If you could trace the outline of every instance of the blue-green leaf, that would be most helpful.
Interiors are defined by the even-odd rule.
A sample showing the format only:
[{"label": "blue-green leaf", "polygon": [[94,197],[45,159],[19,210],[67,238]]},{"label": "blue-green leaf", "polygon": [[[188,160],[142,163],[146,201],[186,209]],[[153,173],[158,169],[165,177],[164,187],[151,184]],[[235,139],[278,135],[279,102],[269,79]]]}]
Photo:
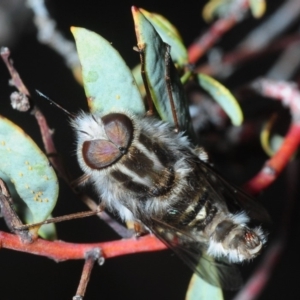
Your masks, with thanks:
[{"label": "blue-green leaf", "polygon": [[137,84],[139,90],[143,98],[144,97],[146,96],[146,92],[143,80],[141,74],[141,64],[137,64],[131,71],[133,76],[134,77]]},{"label": "blue-green leaf", "polygon": [[[9,190],[9,192],[13,200],[14,206],[16,211],[20,218],[28,224],[32,224],[34,222],[33,219],[32,214],[30,210],[26,205],[17,192],[14,184],[12,183],[10,178],[0,170],[0,177],[6,184]],[[55,223],[52,223],[41,226],[38,231],[38,235],[43,238],[49,240],[55,240],[57,237]],[[53,216],[49,215],[49,219]],[[36,229],[34,229],[34,232],[36,232]]]},{"label": "blue-green leaf", "polygon": [[145,114],[145,109],[143,101],[131,72],[117,51],[112,47],[110,43],[99,35],[93,32],[83,28],[72,27],[71,30],[74,36],[79,57],[82,66],[82,70],[84,86],[85,91],[88,101],[89,108],[92,113],[100,111],[104,114],[108,113],[112,111],[125,109],[135,114]]},{"label": "blue-green leaf", "polygon": [[46,156],[44,154],[27,134],[21,128],[2,116],[0,116],[0,169],[14,185],[17,192],[20,197],[26,204],[32,214],[33,222],[40,222],[46,220],[51,213],[56,203],[58,194],[58,183],[56,175]]},{"label": "blue-green leaf", "polygon": [[237,101],[230,91],[220,83],[211,77],[204,74],[198,74],[198,80],[201,87],[210,94],[215,101],[220,105],[230,118],[233,125],[238,126],[242,124],[243,120],[243,114],[241,109]]},{"label": "blue-green leaf", "polygon": [[[55,223],[48,223],[50,224],[45,224],[40,227],[38,231],[38,235],[44,239],[49,240],[55,240],[57,239],[57,235]],[[24,219],[27,224],[32,224],[33,222],[32,215],[29,209],[28,208],[23,211]],[[52,214],[51,216],[50,214],[48,218],[52,218]]]},{"label": "blue-green leaf", "polygon": [[[173,125],[175,125],[169,98],[166,81],[166,74],[167,70],[166,68],[165,57],[168,51],[166,45],[161,38],[152,25],[142,13],[137,8],[133,7],[132,9],[138,45],[139,49],[144,52],[145,68],[145,76],[149,87],[150,93],[157,111],[161,118],[163,120]],[[174,66],[172,61],[170,61],[170,74],[171,88],[180,130],[187,130],[191,131],[191,126],[190,117],[184,91],[178,74]]]},{"label": "blue-green leaf", "polygon": [[202,279],[202,278],[195,274],[193,274],[188,289],[185,300],[223,300],[223,295],[222,290],[218,287],[211,285]]},{"label": "blue-green leaf", "polygon": [[180,66],[183,66],[188,63],[188,57],[187,50],[183,43],[180,35],[174,25],[169,22],[166,18],[161,15],[155,13],[151,13],[141,8],[139,9],[142,13],[154,27],[164,42],[171,46],[171,51],[170,53],[173,61]]}]

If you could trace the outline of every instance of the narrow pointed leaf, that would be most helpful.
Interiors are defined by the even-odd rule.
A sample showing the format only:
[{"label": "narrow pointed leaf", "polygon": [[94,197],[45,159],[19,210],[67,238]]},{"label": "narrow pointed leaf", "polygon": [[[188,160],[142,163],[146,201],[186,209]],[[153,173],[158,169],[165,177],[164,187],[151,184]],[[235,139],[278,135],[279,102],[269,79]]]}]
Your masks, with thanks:
[{"label": "narrow pointed leaf", "polygon": [[[166,79],[166,68],[165,57],[167,50],[166,44],[163,41],[152,25],[142,13],[137,8],[133,7],[132,10],[139,50],[144,51],[145,65],[145,75],[153,101],[157,111],[161,118],[161,119],[174,125],[174,121],[167,88]],[[179,76],[171,60],[170,67],[170,74],[172,89],[172,93],[175,105],[180,130],[191,130],[190,119],[188,108],[182,84],[181,84]]]},{"label": "narrow pointed leaf", "polygon": [[0,169],[10,180],[14,185],[17,192],[20,197],[26,204],[32,215],[33,222],[40,222],[46,220],[52,211],[56,203],[58,194],[58,181],[55,173],[47,158],[44,154],[26,133],[16,125],[4,117],[0,116]]},{"label": "narrow pointed leaf", "polygon": [[237,101],[230,91],[220,83],[211,77],[204,74],[198,74],[198,80],[200,85],[205,91],[209,93],[214,100],[218,103],[227,114],[231,121],[233,125],[238,126],[242,124],[243,120],[243,114],[241,109]]},{"label": "narrow pointed leaf", "polygon": [[143,9],[139,9],[142,13],[148,20],[153,26],[160,36],[164,42],[171,46],[171,56],[173,61],[180,66],[183,66],[188,63],[188,56],[187,51],[182,41],[182,39],[174,25],[169,22],[166,18],[161,15],[155,13],[151,13]]},{"label": "narrow pointed leaf", "polygon": [[145,109],[144,104],[134,79],[129,69],[117,51],[113,48],[109,42],[99,35],[91,31],[81,28],[72,27],[71,30],[74,36],[78,53],[82,68],[82,72],[85,92],[87,97],[90,110],[93,113],[100,111],[104,114],[118,110],[128,110],[135,114],[145,114]]},{"label": "narrow pointed leaf", "polygon": [[264,125],[262,130],[260,134],[260,139],[261,145],[266,154],[270,156],[271,157],[278,151],[283,142],[284,138],[281,136],[277,134],[271,135],[272,127],[273,127],[276,120],[276,118],[274,114]]}]

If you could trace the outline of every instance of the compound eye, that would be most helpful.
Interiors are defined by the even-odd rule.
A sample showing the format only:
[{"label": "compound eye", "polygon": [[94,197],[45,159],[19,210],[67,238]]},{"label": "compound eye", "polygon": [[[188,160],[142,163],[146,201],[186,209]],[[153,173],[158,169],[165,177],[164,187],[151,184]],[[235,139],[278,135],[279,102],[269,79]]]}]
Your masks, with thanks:
[{"label": "compound eye", "polygon": [[108,140],[99,139],[95,140],[87,141],[83,143],[82,152],[84,161],[90,168],[95,169],[101,169],[111,165],[120,159],[127,151],[130,144],[132,140],[133,134],[133,125],[131,120],[127,116],[117,113],[105,115],[102,119]]},{"label": "compound eye", "polygon": [[102,122],[103,122],[106,134],[109,140],[119,148],[125,149],[125,152],[127,149],[132,139],[133,135],[133,126],[132,122],[126,115],[118,113],[113,113],[108,115],[107,115],[102,118]]}]

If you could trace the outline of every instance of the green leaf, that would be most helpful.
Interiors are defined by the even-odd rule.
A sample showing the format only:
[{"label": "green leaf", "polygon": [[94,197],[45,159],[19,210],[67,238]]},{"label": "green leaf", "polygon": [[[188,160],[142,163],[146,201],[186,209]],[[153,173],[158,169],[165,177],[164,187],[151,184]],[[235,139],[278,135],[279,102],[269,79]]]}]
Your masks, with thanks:
[{"label": "green leaf", "polygon": [[[57,235],[55,223],[48,223],[50,224],[45,224],[40,227],[38,231],[38,235],[44,239],[49,240],[55,240],[57,239]],[[28,208],[23,211],[24,219],[27,224],[32,224],[33,222],[32,215],[29,209]],[[48,218],[52,218],[52,214],[51,216],[50,214]]]},{"label": "green leaf", "polygon": [[112,47],[110,43],[99,35],[93,32],[83,28],[72,27],[71,30],[74,36],[79,57],[82,67],[82,72],[85,92],[87,97],[90,110],[93,113],[101,111],[104,114],[117,110],[124,109],[136,114],[145,114],[145,109],[144,104],[131,72],[117,51]]},{"label": "green leaf", "polygon": [[202,279],[202,278],[195,274],[193,274],[188,289],[185,300],[223,300],[223,295],[222,290],[218,287],[211,285]]},{"label": "green leaf", "polygon": [[[34,222],[33,219],[31,211],[28,208],[17,192],[15,186],[7,175],[1,172],[1,169],[0,171],[0,177],[6,184],[9,190],[9,192],[13,200],[14,206],[14,208],[21,220],[28,224],[32,224]],[[49,240],[53,240],[57,239],[56,228],[54,223],[52,223],[41,226],[38,231],[38,235],[43,238]],[[53,216],[49,215],[49,219]]]},{"label": "green leaf", "polygon": [[252,14],[255,18],[259,18],[263,16],[265,14],[266,8],[266,1],[264,0],[251,0],[249,1],[250,9]]},{"label": "green leaf", "polygon": [[273,127],[276,120],[276,115],[272,115],[270,119],[266,121],[264,125],[260,134],[260,139],[261,145],[266,154],[270,156],[271,157],[278,151],[282,144],[284,140],[285,139],[281,136],[277,134],[271,134],[272,130],[272,126]]},{"label": "green leaf", "polygon": [[188,62],[188,54],[186,48],[183,43],[180,35],[174,25],[169,22],[166,18],[161,15],[155,13],[151,13],[145,10],[140,8],[141,13],[144,15],[153,26],[164,42],[171,46],[171,51],[170,53],[173,61],[180,66],[185,66]]},{"label": "green leaf", "polygon": [[[166,74],[167,70],[165,61],[165,57],[168,51],[166,45],[161,38],[152,25],[142,13],[134,6],[132,10],[138,44],[138,48],[144,53],[145,73],[146,80],[149,87],[150,93],[156,109],[162,120],[166,121],[175,126],[166,81]],[[171,88],[180,130],[188,130],[192,133],[190,117],[183,87],[176,69],[172,61],[170,61],[170,74]]]},{"label": "green leaf", "polygon": [[33,217],[33,222],[41,222],[47,219],[55,206],[58,194],[58,181],[56,175],[47,158],[34,142],[21,128],[2,116],[0,116],[0,171],[6,175],[14,185],[17,192],[21,199],[25,202]]},{"label": "green leaf", "polygon": [[146,92],[143,80],[141,74],[141,64],[137,64],[131,71],[133,76],[134,77],[137,84],[139,90],[143,98],[144,97],[146,96]]},{"label": "green leaf", "polygon": [[237,101],[230,91],[220,83],[211,77],[204,74],[198,74],[198,80],[200,85],[205,91],[209,93],[214,100],[218,103],[227,114],[231,120],[233,125],[238,126],[242,124],[243,120],[243,114],[241,109]]},{"label": "green leaf", "polygon": [[203,19],[207,22],[211,22],[212,21],[214,17],[221,17],[228,14],[228,12],[227,12],[230,7],[230,2],[232,2],[232,0],[209,0],[205,5],[203,9],[202,14]]}]

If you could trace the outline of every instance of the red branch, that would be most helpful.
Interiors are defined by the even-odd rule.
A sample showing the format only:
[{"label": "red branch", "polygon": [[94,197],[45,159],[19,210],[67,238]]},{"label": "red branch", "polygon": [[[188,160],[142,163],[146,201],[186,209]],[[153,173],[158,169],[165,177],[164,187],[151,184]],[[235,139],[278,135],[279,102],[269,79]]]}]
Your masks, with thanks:
[{"label": "red branch", "polygon": [[244,13],[248,10],[249,6],[249,0],[243,1],[236,1],[235,5],[232,4],[232,11],[228,12],[228,16],[222,19],[217,20],[208,30],[208,31],[199,37],[188,49],[189,63],[194,63],[202,57],[205,52],[209,49],[228,31],[238,23],[242,21],[245,15]]},{"label": "red branch", "polygon": [[36,240],[33,244],[25,244],[21,242],[18,236],[0,231],[0,245],[4,248],[29,253],[54,259],[54,260],[59,261],[74,259],[84,259],[87,252],[95,248],[101,248],[104,258],[111,258],[113,257],[142,252],[148,252],[166,249],[167,247],[153,235],[149,235],[135,239],[126,239],[108,242],[88,244],[77,244],[60,241],[49,241],[41,239]]},{"label": "red branch", "polygon": [[245,185],[245,189],[252,194],[256,194],[270,185],[278,176],[287,164],[299,146],[300,142],[300,93],[296,85],[287,82],[264,79],[260,79],[253,84],[253,87],[264,96],[271,97],[274,99],[280,100],[284,105],[289,107],[292,117],[292,123],[286,136],[280,148],[272,158],[268,160],[262,170]]},{"label": "red branch", "polygon": [[230,17],[232,18],[221,19],[215,22],[204,35],[198,38],[188,49],[188,53],[189,61],[190,63],[194,63],[202,57],[207,50],[211,48],[211,46],[215,44],[220,38],[222,36],[228,31],[237,23],[237,19],[234,17]]},{"label": "red branch", "polygon": [[300,124],[298,123],[292,125],[289,130],[286,136],[282,145],[278,151],[271,159],[267,161],[265,165],[261,171],[244,186],[245,190],[252,194],[256,194],[263,190],[274,182],[275,180],[287,164],[297,149],[299,145],[300,141]]},{"label": "red branch", "polygon": [[220,74],[224,69],[226,70],[235,68],[239,65],[262,57],[274,52],[279,51],[299,42],[300,41],[300,37],[299,33],[295,33],[297,34],[292,34],[286,37],[279,39],[267,46],[262,49],[251,49],[246,47],[240,48],[223,55],[222,57],[222,61],[217,64],[206,63],[196,68],[195,71],[197,73],[204,73],[211,76],[220,76]]},{"label": "red branch", "polygon": [[234,300],[249,300],[256,299],[262,291],[269,279],[272,275],[272,272],[277,264],[284,247],[284,241],[280,239],[275,241],[269,249],[267,253],[265,253],[263,262],[261,264],[251,277],[249,281],[241,291],[235,296]]},{"label": "red branch", "polygon": [[67,182],[69,181],[68,175],[64,167],[64,166],[63,162],[61,158],[58,154],[53,140],[53,130],[50,129],[46,119],[44,115],[40,109],[36,106],[35,106],[32,112],[38,124],[41,134],[46,153],[48,156],[48,158],[51,163],[60,176]]}]

